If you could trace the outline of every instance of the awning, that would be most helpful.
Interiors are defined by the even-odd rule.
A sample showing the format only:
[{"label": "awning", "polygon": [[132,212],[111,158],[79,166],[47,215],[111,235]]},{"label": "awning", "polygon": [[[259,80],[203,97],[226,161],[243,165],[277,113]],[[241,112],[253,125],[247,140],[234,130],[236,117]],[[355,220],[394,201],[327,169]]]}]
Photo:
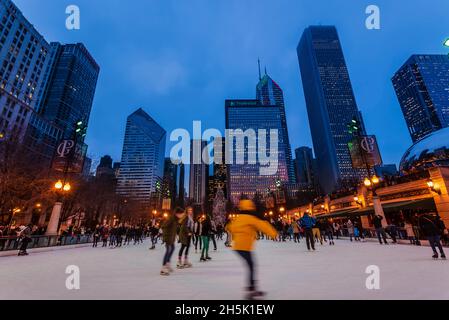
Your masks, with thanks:
[{"label": "awning", "polygon": [[330,214],[325,214],[318,216],[317,215],[317,219],[326,219],[330,218],[343,217],[348,216],[352,214],[352,212],[356,211],[358,209],[350,208],[352,209],[348,209],[331,212]]},{"label": "awning", "polygon": [[[392,203],[382,204],[383,209],[385,213],[391,213],[396,211],[410,209],[408,210],[419,209],[436,210],[435,204],[433,198],[428,198],[424,199],[400,201]],[[374,214],[374,208],[372,206],[364,208],[354,211],[352,215],[359,216],[364,216]]]},{"label": "awning", "polygon": [[419,209],[436,210],[435,203],[433,199],[434,198],[425,198],[427,199],[422,199],[403,201],[391,203],[383,204],[382,206],[384,210],[384,212],[391,212],[408,209],[411,210],[415,209]]}]

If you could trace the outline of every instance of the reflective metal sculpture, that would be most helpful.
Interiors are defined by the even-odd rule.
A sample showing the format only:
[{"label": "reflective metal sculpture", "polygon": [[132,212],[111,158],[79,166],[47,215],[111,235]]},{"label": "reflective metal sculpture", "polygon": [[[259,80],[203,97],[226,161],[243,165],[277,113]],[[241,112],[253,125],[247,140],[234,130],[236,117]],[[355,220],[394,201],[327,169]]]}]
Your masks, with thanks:
[{"label": "reflective metal sculpture", "polygon": [[432,133],[419,141],[418,141],[405,152],[400,164],[400,170],[402,174],[407,174],[423,170],[432,167],[449,166],[449,128],[445,128]]}]

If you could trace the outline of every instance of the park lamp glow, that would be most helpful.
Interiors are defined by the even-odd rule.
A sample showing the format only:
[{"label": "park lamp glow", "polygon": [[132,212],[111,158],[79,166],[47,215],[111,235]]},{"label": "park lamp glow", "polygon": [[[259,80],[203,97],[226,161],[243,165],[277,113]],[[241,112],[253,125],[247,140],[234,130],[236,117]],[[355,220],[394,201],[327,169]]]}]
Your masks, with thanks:
[{"label": "park lamp glow", "polygon": [[68,183],[66,183],[63,187],[63,191],[66,191],[67,192],[71,190],[71,185]]},{"label": "park lamp glow", "polygon": [[366,187],[370,187],[371,185],[372,184],[370,179],[366,178],[365,177],[364,184]]},{"label": "park lamp glow", "polygon": [[55,184],[55,186],[54,184],[55,189],[60,190],[63,188],[63,184],[61,180],[58,180]]}]

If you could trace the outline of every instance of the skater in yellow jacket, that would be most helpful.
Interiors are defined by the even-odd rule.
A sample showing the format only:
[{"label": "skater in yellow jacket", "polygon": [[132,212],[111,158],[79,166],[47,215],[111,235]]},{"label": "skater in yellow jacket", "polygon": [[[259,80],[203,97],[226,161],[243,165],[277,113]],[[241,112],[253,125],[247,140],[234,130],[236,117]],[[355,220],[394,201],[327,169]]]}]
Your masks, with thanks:
[{"label": "skater in yellow jacket", "polygon": [[249,273],[247,292],[247,298],[251,299],[265,295],[265,293],[257,290],[255,278],[255,269],[252,252],[258,231],[262,232],[269,237],[274,238],[277,236],[277,232],[271,225],[271,224],[257,217],[255,204],[250,200],[241,200],[239,206],[240,214],[228,225],[227,229],[232,235],[233,244],[232,245],[233,250],[244,260],[248,267]]}]

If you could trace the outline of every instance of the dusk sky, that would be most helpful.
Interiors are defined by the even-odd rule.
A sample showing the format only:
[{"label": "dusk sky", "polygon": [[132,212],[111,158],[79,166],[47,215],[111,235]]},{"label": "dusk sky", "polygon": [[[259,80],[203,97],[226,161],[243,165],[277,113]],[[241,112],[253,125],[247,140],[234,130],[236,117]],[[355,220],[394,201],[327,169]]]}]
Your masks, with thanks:
[{"label": "dusk sky", "polygon": [[[255,98],[255,87],[258,81],[257,58],[261,59],[262,66],[267,66],[268,73],[284,90],[289,133],[293,151],[298,146],[312,146],[306,108],[296,52],[296,46],[305,27],[318,24],[337,26],[358,105],[363,114],[368,133],[377,135],[384,162],[398,164],[403,154],[412,143],[390,79],[396,70],[414,53],[449,53],[441,44],[449,34],[449,0],[414,0],[402,1],[380,0],[367,1],[359,0],[332,1],[286,0],[162,0],[158,1],[90,0],[14,0],[17,5],[47,41],[83,42],[101,67],[88,133],[89,155],[96,159],[105,154],[110,154],[116,161],[120,161],[126,117],[141,106],[169,133],[176,128],[192,129],[192,121],[201,119],[204,128],[224,129],[224,100],[230,98]],[[71,4],[79,5],[81,12],[81,30],[71,32],[65,28],[65,8]],[[381,30],[367,30],[365,26],[365,8],[371,4],[379,6],[381,15]],[[167,142],[167,155],[172,143]]]}]

